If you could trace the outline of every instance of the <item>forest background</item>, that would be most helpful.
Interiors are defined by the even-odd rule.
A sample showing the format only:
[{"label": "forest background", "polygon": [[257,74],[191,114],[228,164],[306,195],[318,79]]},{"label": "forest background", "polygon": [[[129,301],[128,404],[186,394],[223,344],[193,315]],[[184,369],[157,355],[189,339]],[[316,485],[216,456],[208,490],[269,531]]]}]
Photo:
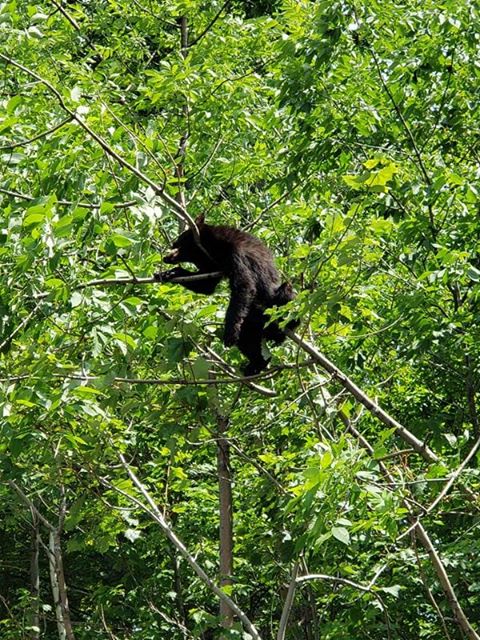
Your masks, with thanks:
[{"label": "forest background", "polygon": [[[2,639],[139,640],[206,638],[376,639],[478,639],[480,634],[479,446],[480,256],[479,186],[480,16],[476,0],[337,1],[13,0],[0,4],[0,630]],[[229,224],[248,230],[272,247],[283,274],[299,293],[288,311],[302,320],[296,336],[274,350],[270,369],[253,381],[241,380],[239,351],[223,348],[221,337],[228,287],[208,299],[176,285],[152,282],[179,225],[203,212],[213,224]]]}]

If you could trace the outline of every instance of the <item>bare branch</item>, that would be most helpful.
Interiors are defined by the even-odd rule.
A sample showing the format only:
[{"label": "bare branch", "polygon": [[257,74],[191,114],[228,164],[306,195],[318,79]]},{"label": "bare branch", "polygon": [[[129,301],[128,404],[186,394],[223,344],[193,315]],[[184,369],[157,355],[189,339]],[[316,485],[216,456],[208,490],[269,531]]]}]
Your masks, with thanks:
[{"label": "bare branch", "polygon": [[449,603],[458,624],[466,636],[470,640],[480,640],[480,636],[473,628],[467,618],[457,598],[454,590],[444,566],[435,548],[422,524],[417,521],[415,531],[417,537],[426,550],[429,556],[443,590]]},{"label": "bare branch", "polygon": [[13,338],[20,331],[24,328],[33,317],[37,311],[38,307],[38,303],[35,307],[20,323],[0,344],[0,352]]},{"label": "bare branch", "polygon": [[402,112],[384,78],[380,66],[379,62],[374,50],[370,46],[370,51],[382,86],[394,108],[410,141],[421,171],[427,184],[431,185],[431,180],[426,170],[422,157],[412,133],[404,117]]},{"label": "bare branch", "polygon": [[202,32],[192,41],[188,45],[189,48],[195,45],[207,34],[217,21],[222,13],[228,6],[232,0],[226,0],[226,1],[214,17]]},{"label": "bare branch", "polygon": [[371,594],[378,602],[382,611],[385,615],[385,620],[387,628],[388,638],[391,638],[391,633],[390,622],[388,616],[387,609],[380,595],[376,592],[372,590],[372,580],[368,586],[365,586],[348,579],[324,574],[310,574],[297,578],[297,584],[307,581],[316,580],[324,580],[343,585],[352,587],[365,593]]},{"label": "bare branch", "polygon": [[438,460],[436,454],[432,451],[413,434],[385,411],[356,385],[352,380],[330,361],[319,351],[310,344],[305,341],[291,330],[286,330],[286,334],[298,345],[315,359],[318,364],[329,373],[345,388],[364,406],[383,423],[389,427],[394,428],[397,435],[410,445],[412,448],[428,462],[433,462]]},{"label": "bare branch", "polygon": [[455,471],[451,475],[443,488],[435,499],[424,511],[421,516],[419,516],[409,529],[400,535],[397,540],[399,540],[407,535],[416,528],[420,521],[420,518],[425,516],[433,511],[438,504],[442,501],[467,465],[480,448],[480,438],[478,438],[469,453]]},{"label": "bare branch", "polygon": [[[61,200],[57,200],[54,204],[62,206],[76,206],[84,208],[97,209],[101,207],[101,203],[80,202]],[[41,197],[46,197],[44,196],[34,196],[16,191],[8,190],[0,187],[0,192],[15,198],[17,198],[29,201],[33,201]],[[122,203],[112,203],[113,208],[127,208],[139,204],[137,200],[133,200]]]},{"label": "bare branch", "polygon": [[49,531],[54,532],[55,528],[40,512],[33,503],[31,499],[27,497],[27,496],[23,491],[13,480],[9,480],[8,483],[9,487],[14,490],[28,508],[35,514],[38,519]]},{"label": "bare branch", "polygon": [[[417,538],[429,555],[432,564],[438,579],[446,596],[448,602],[455,617],[456,622],[470,640],[480,640],[480,637],[471,626],[462,609],[441,559],[433,545],[426,531],[421,523],[417,521],[414,531]],[[383,462],[377,461],[382,472],[389,481],[390,484],[395,484],[395,480]],[[357,432],[360,442],[368,451],[372,455],[373,449],[366,439],[362,435]],[[413,516],[408,500],[404,499],[403,503],[408,513]],[[350,424],[350,428],[354,434],[356,429]]]},{"label": "bare branch", "polygon": [[19,147],[25,146],[45,137],[56,131],[73,120],[70,116],[62,121],[56,125],[42,132],[31,138],[16,142],[6,145],[0,146],[0,151],[12,149]]},{"label": "bare branch", "polygon": [[[216,278],[223,273],[220,272],[214,272],[206,274],[196,274],[189,276],[183,276],[171,279],[162,283],[154,276],[138,278],[134,276],[129,278],[103,278],[91,280],[80,284],[74,290],[82,290],[91,287],[97,286],[101,287],[116,286],[120,285],[122,286],[131,284],[135,285],[158,284],[173,284],[193,281],[205,279]],[[42,292],[34,296],[35,299],[43,299],[49,296],[51,292]]]},{"label": "bare branch", "polygon": [[57,0],[50,0],[52,3],[73,27],[76,31],[81,31],[80,27],[73,17],[65,10],[61,3],[61,0],[58,3]]}]

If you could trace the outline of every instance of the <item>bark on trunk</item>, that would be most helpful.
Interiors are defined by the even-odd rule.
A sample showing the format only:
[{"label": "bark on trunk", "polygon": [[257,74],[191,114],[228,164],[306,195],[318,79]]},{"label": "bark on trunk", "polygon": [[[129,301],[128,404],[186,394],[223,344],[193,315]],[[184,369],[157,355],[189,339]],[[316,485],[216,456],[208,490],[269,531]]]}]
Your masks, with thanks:
[{"label": "bark on trunk", "polygon": [[[228,419],[221,416],[218,420],[219,436],[217,454],[217,462],[219,489],[219,511],[220,533],[220,556],[219,560],[220,578],[220,587],[232,586],[233,560],[233,520],[229,442],[225,437],[228,425]],[[233,623],[233,612],[226,602],[220,601],[220,613],[223,628],[230,628]]]},{"label": "bark on trunk", "polygon": [[53,596],[54,600],[56,617],[59,640],[75,640],[71,622],[63,567],[63,563],[60,534],[54,530],[49,531],[49,558],[50,576]]},{"label": "bark on trunk", "polygon": [[39,596],[40,587],[39,564],[39,520],[34,511],[32,509],[32,523],[31,544],[30,567],[30,584],[31,602],[30,625],[31,629],[29,635],[32,640],[39,640],[40,634]]}]

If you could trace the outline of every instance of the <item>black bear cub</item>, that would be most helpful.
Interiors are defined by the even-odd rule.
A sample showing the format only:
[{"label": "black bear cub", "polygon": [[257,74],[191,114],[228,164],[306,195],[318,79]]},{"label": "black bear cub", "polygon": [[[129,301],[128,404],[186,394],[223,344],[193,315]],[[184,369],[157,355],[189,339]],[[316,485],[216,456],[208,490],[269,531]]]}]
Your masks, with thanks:
[{"label": "black bear cub", "polygon": [[[266,308],[283,305],[295,298],[290,283],[282,283],[271,252],[259,239],[244,231],[228,226],[214,226],[205,223],[204,216],[200,215],[195,221],[200,235],[201,249],[197,244],[191,229],[184,232],[174,241],[171,251],[163,258],[166,264],[191,263],[198,267],[198,272],[192,272],[180,267],[155,274],[158,281],[165,282],[178,277],[221,272],[219,276],[180,283],[186,288],[197,293],[212,294],[222,278],[228,278],[231,291],[231,296],[225,319],[224,346],[237,345],[239,349],[249,360],[243,371],[245,375],[253,375],[263,370],[270,362],[263,357],[261,344],[263,338],[279,345],[285,338],[285,334],[275,321],[268,322],[268,317],[263,313]],[[287,326],[292,329],[298,324],[293,320]]]}]

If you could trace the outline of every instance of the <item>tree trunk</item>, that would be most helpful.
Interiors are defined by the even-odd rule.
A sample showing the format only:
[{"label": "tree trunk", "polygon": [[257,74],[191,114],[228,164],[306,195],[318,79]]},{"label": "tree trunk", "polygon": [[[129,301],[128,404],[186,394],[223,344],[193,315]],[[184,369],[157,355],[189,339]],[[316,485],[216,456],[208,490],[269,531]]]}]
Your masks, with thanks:
[{"label": "tree trunk", "polygon": [[51,530],[49,534],[49,558],[50,576],[53,596],[54,600],[56,617],[59,640],[75,640],[71,622],[63,566],[60,535],[57,531]]},{"label": "tree trunk", "polygon": [[30,567],[30,585],[31,601],[30,624],[31,629],[29,635],[32,640],[39,640],[40,634],[39,596],[40,587],[39,564],[39,521],[36,514],[32,509],[32,523],[31,544]]},{"label": "tree trunk", "polygon": [[[217,454],[217,462],[219,489],[220,552],[219,566],[220,572],[220,587],[232,586],[233,560],[233,521],[231,481],[230,458],[229,442],[225,437],[228,426],[228,419],[224,417],[218,417],[218,430],[219,434]],[[230,628],[233,623],[233,612],[226,602],[220,601],[220,613],[223,628]]]}]

